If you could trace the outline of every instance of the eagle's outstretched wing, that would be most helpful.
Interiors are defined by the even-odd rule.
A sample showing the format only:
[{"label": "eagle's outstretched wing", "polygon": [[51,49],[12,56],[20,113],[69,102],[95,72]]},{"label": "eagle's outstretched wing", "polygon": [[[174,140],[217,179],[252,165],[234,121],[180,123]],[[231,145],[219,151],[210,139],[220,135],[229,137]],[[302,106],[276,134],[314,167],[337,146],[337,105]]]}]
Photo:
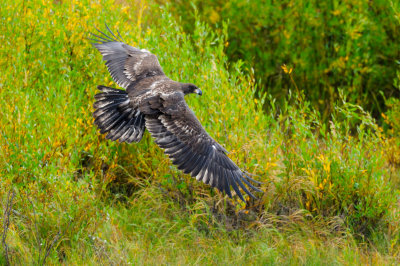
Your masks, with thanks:
[{"label": "eagle's outstretched wing", "polygon": [[258,182],[252,179],[235,164],[226,154],[226,150],[213,139],[204,129],[185,101],[183,93],[176,93],[167,95],[161,95],[157,98],[149,99],[146,104],[153,110],[158,110],[158,113],[145,115],[146,127],[151,134],[155,141],[169,156],[173,163],[180,169],[198,180],[217,188],[221,191],[225,192],[231,197],[230,186],[234,189],[237,195],[244,201],[244,199],[238,187],[240,187],[249,195],[255,199],[254,195],[246,188],[245,184],[252,189],[261,192],[258,188],[254,187],[249,181]]},{"label": "eagle's outstretched wing", "polygon": [[99,34],[92,33],[92,38],[93,44],[103,56],[103,60],[106,61],[106,65],[114,81],[120,86],[126,89],[133,83],[137,82],[144,78],[159,75],[165,75],[155,55],[144,49],[139,49],[125,44],[120,36],[118,38],[107,26],[110,36],[99,30]]}]

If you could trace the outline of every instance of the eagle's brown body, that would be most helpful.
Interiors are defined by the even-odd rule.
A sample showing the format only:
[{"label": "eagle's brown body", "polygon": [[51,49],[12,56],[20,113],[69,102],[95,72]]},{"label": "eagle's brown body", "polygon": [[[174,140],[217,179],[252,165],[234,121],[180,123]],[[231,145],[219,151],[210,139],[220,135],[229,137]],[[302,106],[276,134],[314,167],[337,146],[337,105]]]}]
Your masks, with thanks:
[{"label": "eagle's brown body", "polygon": [[248,180],[254,181],[249,177],[226,155],[227,151],[206,132],[193,112],[185,102],[184,96],[191,93],[196,93],[201,95],[201,91],[194,84],[177,82],[166,77],[155,55],[146,50],[132,47],[123,43],[110,31],[113,37],[108,36],[100,31],[101,35],[93,35],[96,37],[94,45],[100,52],[112,77],[124,90],[115,89],[103,86],[97,86],[102,92],[96,95],[95,110],[94,115],[96,124],[108,139],[131,143],[140,141],[146,128],[150,133],[157,143],[180,169],[205,183],[224,191],[231,197],[230,187],[232,187],[241,199],[244,200],[240,191],[239,186],[248,194],[254,197],[245,186],[243,182],[253,189],[259,191]]}]

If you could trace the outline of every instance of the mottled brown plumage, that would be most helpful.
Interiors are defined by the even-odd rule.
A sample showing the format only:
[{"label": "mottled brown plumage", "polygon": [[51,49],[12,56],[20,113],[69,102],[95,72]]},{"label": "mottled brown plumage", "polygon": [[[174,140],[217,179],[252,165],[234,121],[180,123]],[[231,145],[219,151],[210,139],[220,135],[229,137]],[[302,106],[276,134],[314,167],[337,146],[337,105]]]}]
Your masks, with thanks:
[{"label": "mottled brown plumage", "polygon": [[109,139],[128,143],[140,141],[146,128],[158,144],[165,152],[179,169],[197,179],[227,193],[231,197],[230,186],[234,189],[237,195],[244,200],[239,188],[243,189],[248,195],[254,197],[252,193],[246,188],[245,184],[253,190],[260,191],[248,181],[259,183],[252,179],[245,173],[226,155],[227,151],[206,132],[195,115],[185,101],[184,96],[191,93],[201,94],[201,90],[192,84],[173,81],[165,75],[155,55],[146,50],[132,47],[124,43],[121,38],[114,35],[107,27],[111,35],[109,36],[99,31],[99,35],[93,34],[94,45],[102,55],[108,69],[115,82],[126,90],[122,90],[101,86],[97,86],[101,92],[95,96],[94,113],[95,123],[103,134]]}]

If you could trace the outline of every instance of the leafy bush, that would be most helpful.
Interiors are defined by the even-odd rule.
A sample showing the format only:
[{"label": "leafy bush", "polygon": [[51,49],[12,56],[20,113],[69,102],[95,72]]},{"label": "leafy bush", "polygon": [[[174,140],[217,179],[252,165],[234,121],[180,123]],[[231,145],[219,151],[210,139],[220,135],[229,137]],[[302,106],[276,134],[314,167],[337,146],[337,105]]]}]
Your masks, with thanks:
[{"label": "leafy bush", "polygon": [[[285,262],[302,263],[334,263],[351,260],[357,263],[364,256],[377,258],[378,262],[390,262],[398,252],[399,244],[398,189],[391,184],[399,184],[397,168],[388,167],[385,139],[375,121],[361,108],[345,100],[335,103],[329,129],[293,81],[297,79],[297,69],[284,74],[290,82],[290,96],[278,107],[273,96],[258,91],[253,73],[243,73],[243,61],[234,62],[228,71],[228,59],[224,52],[227,41],[228,26],[224,24],[217,33],[198,20],[193,23],[193,34],[186,34],[172,16],[169,9],[141,4],[137,6],[106,0],[101,3],[86,1],[59,2],[21,1],[0,3],[0,29],[4,34],[0,60],[0,109],[4,111],[0,119],[0,198],[6,207],[13,202],[13,208],[0,217],[1,235],[5,237],[0,262],[10,261],[17,264],[66,263],[70,264],[127,263],[158,263],[162,261],[180,264],[240,262],[245,263]],[[171,79],[198,84],[204,92],[202,98],[188,96],[187,101],[209,133],[229,150],[232,159],[263,182],[262,189],[267,192],[258,200],[241,203],[236,198],[230,199],[178,171],[147,134],[139,144],[129,145],[109,141],[99,134],[93,124],[92,107],[97,84],[115,86],[99,55],[85,38],[94,26],[104,22],[119,30],[127,43],[148,49],[158,56],[165,72]],[[381,252],[386,256],[363,254],[347,231],[368,236],[372,233],[384,235],[383,243],[389,247]],[[272,110],[266,115],[262,109],[267,103]],[[322,249],[328,242],[330,249]]]},{"label": "leafy bush", "polygon": [[172,3],[175,13],[181,18],[185,31],[192,32],[192,26],[196,18],[196,12],[187,12],[195,6],[199,17],[217,27],[224,21],[229,21],[229,35],[226,52],[232,62],[242,58],[249,66],[254,68],[256,78],[261,80],[260,90],[273,95],[281,106],[290,86],[290,80],[282,73],[280,66],[284,63],[295,67],[294,77],[304,90],[308,100],[323,113],[323,118],[328,118],[334,107],[335,102],[339,99],[339,89],[346,94],[349,102],[359,105],[379,118],[385,107],[384,98],[393,96],[400,97],[399,91],[394,87],[392,82],[396,74],[394,60],[398,59],[400,33],[396,19],[399,8],[395,1],[382,0],[373,2],[364,0],[332,1],[244,1],[240,0],[226,1],[196,1],[192,3],[188,1],[159,1]]}]

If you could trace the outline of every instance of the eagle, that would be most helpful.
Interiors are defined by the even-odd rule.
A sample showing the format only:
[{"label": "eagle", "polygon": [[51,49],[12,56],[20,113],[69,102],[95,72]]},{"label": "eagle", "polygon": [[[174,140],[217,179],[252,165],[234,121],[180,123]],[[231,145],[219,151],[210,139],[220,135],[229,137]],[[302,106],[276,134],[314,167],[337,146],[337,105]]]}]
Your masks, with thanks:
[{"label": "eagle", "polygon": [[91,33],[91,40],[93,45],[101,54],[107,68],[113,79],[123,90],[100,85],[97,87],[101,92],[95,95],[94,112],[94,122],[99,129],[101,134],[106,134],[106,139],[129,143],[141,141],[146,128],[148,130],[157,145],[162,148],[179,170],[225,193],[232,199],[231,186],[242,201],[245,201],[239,187],[252,198],[256,198],[249,190],[246,185],[253,191],[263,192],[250,182],[261,183],[251,178],[248,173],[240,169],[227,155],[227,150],[214,140],[205,130],[184,99],[185,95],[192,94],[202,95],[202,91],[195,85],[190,83],[183,83],[172,80],[166,76],[156,56],[147,50],[136,48],[126,44],[118,31],[118,38],[106,24],[108,34],[97,29],[98,33]]}]

